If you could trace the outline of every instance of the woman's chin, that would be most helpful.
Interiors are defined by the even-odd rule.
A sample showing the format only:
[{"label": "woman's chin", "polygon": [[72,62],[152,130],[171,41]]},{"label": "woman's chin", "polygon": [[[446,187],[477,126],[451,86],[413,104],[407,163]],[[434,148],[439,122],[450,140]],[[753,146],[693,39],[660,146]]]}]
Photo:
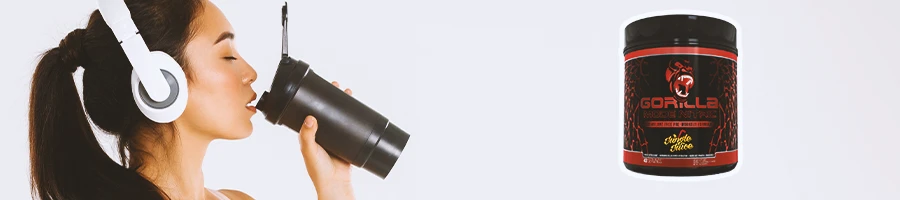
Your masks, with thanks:
[{"label": "woman's chin", "polygon": [[233,129],[234,130],[236,130],[222,136],[221,139],[232,140],[236,140],[243,139],[249,137],[252,133],[252,125],[249,125],[249,126],[245,128],[245,127]]},{"label": "woman's chin", "polygon": [[220,138],[220,139],[231,140],[237,140],[244,139],[250,136],[250,133],[246,133],[248,134],[236,135],[231,135],[224,137]]}]

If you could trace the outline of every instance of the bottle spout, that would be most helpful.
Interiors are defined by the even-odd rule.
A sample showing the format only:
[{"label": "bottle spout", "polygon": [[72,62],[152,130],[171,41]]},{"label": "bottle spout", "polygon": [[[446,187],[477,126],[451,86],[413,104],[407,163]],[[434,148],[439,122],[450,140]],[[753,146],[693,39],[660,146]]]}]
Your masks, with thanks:
[{"label": "bottle spout", "polygon": [[264,91],[260,96],[255,107],[256,109],[260,111],[265,115],[267,111],[267,106],[268,106],[266,97],[268,96],[268,92],[266,91]]}]

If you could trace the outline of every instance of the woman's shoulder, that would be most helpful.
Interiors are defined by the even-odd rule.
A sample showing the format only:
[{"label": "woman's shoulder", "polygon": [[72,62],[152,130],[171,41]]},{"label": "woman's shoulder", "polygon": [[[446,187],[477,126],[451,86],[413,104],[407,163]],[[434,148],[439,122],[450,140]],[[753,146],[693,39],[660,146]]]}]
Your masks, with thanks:
[{"label": "woman's shoulder", "polygon": [[221,190],[216,190],[221,193],[227,197],[231,200],[253,200],[253,198],[247,194],[241,191],[232,189],[219,189]]}]

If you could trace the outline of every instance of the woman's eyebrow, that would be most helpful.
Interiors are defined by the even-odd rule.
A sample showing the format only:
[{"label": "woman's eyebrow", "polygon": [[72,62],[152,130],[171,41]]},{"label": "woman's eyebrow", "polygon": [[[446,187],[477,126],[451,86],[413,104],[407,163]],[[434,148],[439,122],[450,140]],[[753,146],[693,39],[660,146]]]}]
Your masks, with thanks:
[{"label": "woman's eyebrow", "polygon": [[226,39],[232,39],[234,38],[234,34],[226,31],[221,34],[220,35],[215,42],[214,45],[217,44],[222,41]]}]

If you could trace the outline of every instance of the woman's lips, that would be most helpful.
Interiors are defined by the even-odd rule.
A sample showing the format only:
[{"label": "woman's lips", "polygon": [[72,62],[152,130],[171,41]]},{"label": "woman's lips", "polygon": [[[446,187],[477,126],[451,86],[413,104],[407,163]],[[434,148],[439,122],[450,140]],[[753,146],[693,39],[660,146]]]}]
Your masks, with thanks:
[{"label": "woman's lips", "polygon": [[257,94],[255,92],[246,106],[245,106],[250,112],[254,113],[258,112],[257,111],[256,107],[252,105],[252,101],[256,99],[257,98]]}]

